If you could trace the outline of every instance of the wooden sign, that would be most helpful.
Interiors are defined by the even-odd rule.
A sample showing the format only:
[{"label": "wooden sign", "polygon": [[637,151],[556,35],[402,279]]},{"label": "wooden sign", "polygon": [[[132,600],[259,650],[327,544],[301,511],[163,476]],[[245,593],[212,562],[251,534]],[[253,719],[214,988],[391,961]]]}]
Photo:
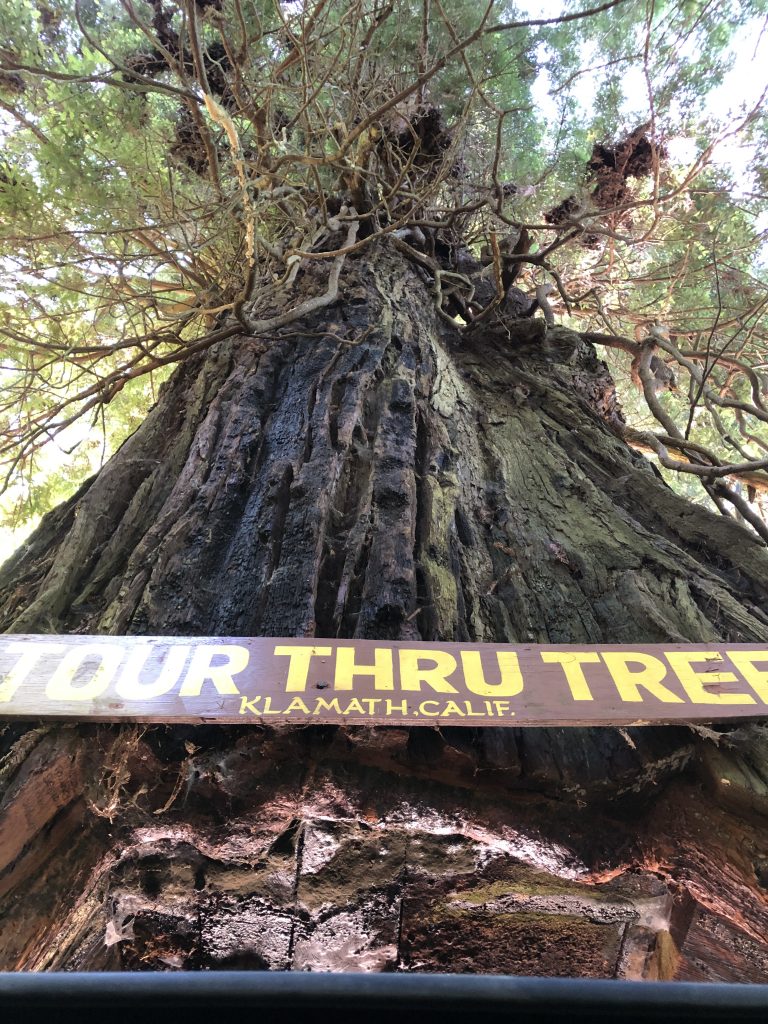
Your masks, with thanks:
[{"label": "wooden sign", "polygon": [[0,638],[0,717],[144,722],[300,724],[516,726],[638,725],[760,717],[768,714],[768,645],[668,645],[534,646],[264,638],[216,638],[7,635]]}]

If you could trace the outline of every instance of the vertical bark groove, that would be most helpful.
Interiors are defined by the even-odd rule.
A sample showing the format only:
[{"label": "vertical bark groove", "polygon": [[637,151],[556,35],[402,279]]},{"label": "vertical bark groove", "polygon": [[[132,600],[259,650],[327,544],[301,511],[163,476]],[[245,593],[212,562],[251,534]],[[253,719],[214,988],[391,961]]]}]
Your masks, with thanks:
[{"label": "vertical bark groove", "polygon": [[[234,338],[180,366],[145,422],[103,471],[54,513],[0,573],[0,613],[5,630],[145,634],[322,636],[556,643],[768,640],[768,554],[742,526],[681,500],[615,433],[619,411],[606,369],[579,335],[528,320],[461,338],[437,317],[431,290],[399,253],[383,245],[372,255],[347,259],[341,285],[342,305],[318,312],[269,339]],[[765,980],[768,766],[763,729],[520,730],[316,728],[301,730],[53,727],[41,732],[0,726],[0,966],[6,968],[478,970],[607,976]]]}]

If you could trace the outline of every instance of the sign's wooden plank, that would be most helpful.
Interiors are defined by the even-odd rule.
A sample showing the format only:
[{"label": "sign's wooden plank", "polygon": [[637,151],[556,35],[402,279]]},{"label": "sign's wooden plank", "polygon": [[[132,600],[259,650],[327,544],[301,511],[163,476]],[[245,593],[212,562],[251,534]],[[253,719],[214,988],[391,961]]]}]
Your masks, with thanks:
[{"label": "sign's wooden plank", "polygon": [[0,638],[0,718],[38,718],[169,723],[259,723],[273,726],[329,723],[410,725],[525,726],[637,725],[759,718],[768,714],[768,646],[739,644],[558,646],[554,645],[496,645],[270,638],[218,638],[7,635]]}]

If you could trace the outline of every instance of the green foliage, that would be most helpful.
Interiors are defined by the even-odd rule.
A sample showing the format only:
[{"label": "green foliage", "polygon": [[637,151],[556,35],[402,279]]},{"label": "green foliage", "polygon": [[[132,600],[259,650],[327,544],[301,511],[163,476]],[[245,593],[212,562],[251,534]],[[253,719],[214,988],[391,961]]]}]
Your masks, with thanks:
[{"label": "green foliage", "polygon": [[[546,270],[560,272],[576,327],[630,339],[656,321],[665,322],[678,349],[703,353],[705,378],[721,396],[752,404],[755,388],[733,359],[760,373],[767,360],[765,251],[768,121],[755,92],[727,105],[721,87],[746,62],[768,8],[767,1],[654,0],[650,5],[627,0],[588,17],[534,24],[524,3],[495,3],[486,14],[468,1],[358,0],[132,0],[0,0],[0,243],[2,247],[0,457],[8,490],[0,513],[15,523],[36,518],[100,464],[140,420],[172,365],[238,317],[267,323],[287,302],[278,282],[292,281],[290,261],[313,247],[326,198],[366,194],[368,235],[461,210],[455,224],[476,249],[490,234],[527,221],[534,242],[524,283],[534,285]],[[665,409],[699,444],[719,450],[737,437],[737,461],[760,456],[767,425],[693,397],[680,367],[681,387],[660,397]],[[595,143],[616,143],[644,122],[654,153],[647,175],[627,178],[612,204],[596,196],[594,174],[585,168]],[[657,428],[630,381],[625,351],[614,367],[635,424]],[[438,108],[442,133],[430,158],[423,138],[414,143],[420,116]],[[570,222],[543,221],[569,195],[574,212]],[[584,11],[587,0],[564,0],[561,16]],[[502,203],[498,189],[513,182],[517,193]]]}]

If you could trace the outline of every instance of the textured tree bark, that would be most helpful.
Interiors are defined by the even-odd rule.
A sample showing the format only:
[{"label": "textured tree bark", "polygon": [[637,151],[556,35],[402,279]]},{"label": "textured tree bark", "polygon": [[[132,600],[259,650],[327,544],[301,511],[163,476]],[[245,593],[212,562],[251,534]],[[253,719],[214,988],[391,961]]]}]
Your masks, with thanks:
[{"label": "textured tree bark", "polygon": [[[741,525],[682,500],[617,435],[618,410],[607,369],[580,335],[532,319],[476,332],[462,344],[436,312],[430,288],[399,253],[381,245],[375,254],[346,260],[341,303],[266,339],[234,338],[181,365],[140,429],[96,477],[50,516],[0,573],[1,622],[6,631],[178,635],[291,635],[545,643],[768,641],[768,554]],[[0,725],[0,969],[258,969],[475,971],[610,977],[767,980],[768,754],[762,727],[567,730],[44,726]],[[307,288],[321,289],[326,268],[307,273]]]}]

